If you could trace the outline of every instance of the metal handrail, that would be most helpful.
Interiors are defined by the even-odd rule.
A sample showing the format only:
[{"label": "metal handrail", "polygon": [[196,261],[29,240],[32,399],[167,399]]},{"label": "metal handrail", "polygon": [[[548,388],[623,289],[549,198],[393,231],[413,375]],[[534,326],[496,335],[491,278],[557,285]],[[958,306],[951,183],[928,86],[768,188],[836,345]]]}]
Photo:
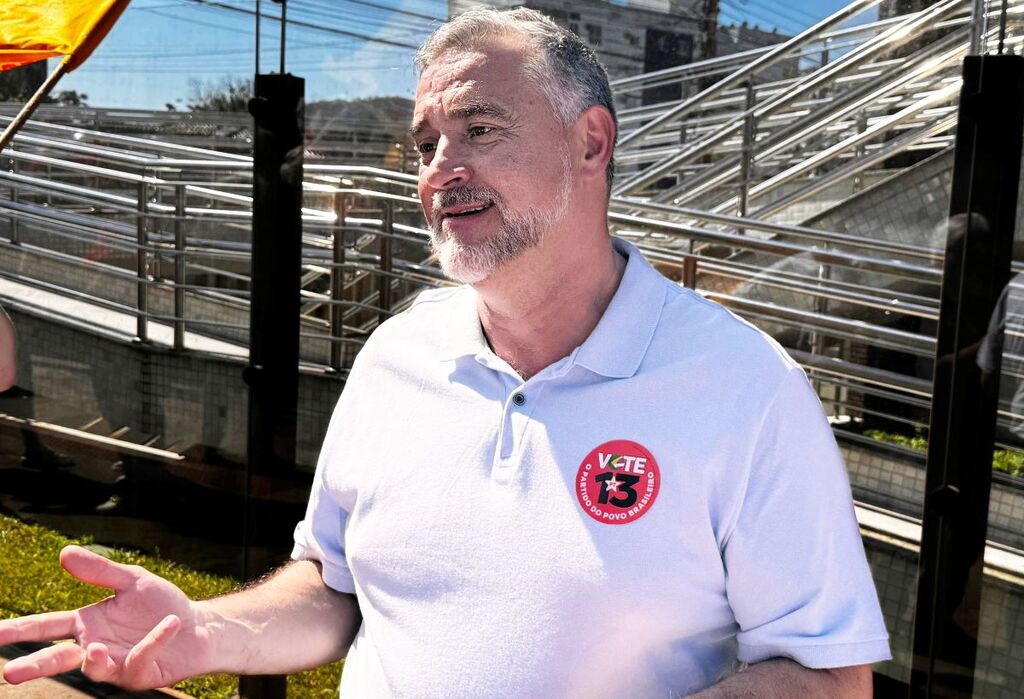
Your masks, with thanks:
[{"label": "metal handrail", "polygon": [[633,215],[611,212],[608,220],[613,224],[651,230],[683,238],[723,244],[735,248],[746,249],[786,256],[802,255],[817,262],[886,274],[899,278],[908,279],[935,284],[941,282],[941,270],[914,264],[873,258],[857,254],[800,245],[795,243],[762,239]]},{"label": "metal handrail", "polygon": [[887,146],[865,155],[861,158],[837,169],[796,191],[762,207],[751,215],[756,218],[765,218],[799,201],[806,199],[838,182],[866,169],[906,149],[909,144],[917,142],[931,135],[949,130],[956,125],[956,115],[954,111],[942,119],[910,132],[890,142]]},{"label": "metal handrail", "polygon": [[665,124],[679,119],[685,116],[702,102],[730,87],[737,85],[766,67],[772,66],[794,49],[816,40],[826,30],[853,16],[878,4],[882,0],[855,0],[850,4],[787,41],[779,45],[723,79],[717,82],[648,123],[620,139],[619,146],[623,147]]},{"label": "metal handrail", "polygon": [[941,250],[888,241],[869,239],[859,236],[796,225],[772,222],[689,208],[680,207],[622,197],[612,197],[611,202],[614,211],[625,214],[642,211],[684,218],[692,222],[700,221],[723,224],[736,229],[763,231],[767,233],[805,239],[820,243],[846,245],[853,247],[921,259],[933,262],[941,262],[945,252]]},{"label": "metal handrail", "polygon": [[[707,153],[711,148],[723,142],[744,126],[747,119],[751,119],[756,123],[807,93],[820,88],[880,52],[902,44],[924,32],[930,25],[950,14],[964,4],[964,0],[942,0],[916,13],[912,14],[833,62],[821,67],[797,81],[788,92],[761,104],[755,104],[710,136],[634,176],[616,184],[612,192],[617,195],[627,194],[655,181],[671,172],[678,164]],[[655,120],[644,127],[649,133],[651,124],[661,125],[676,119],[677,115],[687,113],[677,107]],[[707,90],[681,104],[692,110],[707,96]],[[624,145],[635,139],[639,129],[619,141]],[[748,69],[740,78],[746,78],[751,73]],[[844,10],[859,6],[856,1]],[[773,61],[781,56],[773,54]],[[874,4],[873,0],[863,2]]]},{"label": "metal handrail", "polygon": [[[201,154],[209,158],[230,161],[251,162],[251,156],[247,156],[179,144],[167,141],[158,141],[105,131],[98,131],[77,126],[69,126],[37,120],[30,120],[25,127],[34,131],[48,131],[66,134],[73,140],[77,140],[75,136],[99,139],[128,146],[134,146],[151,150],[197,154]],[[10,123],[14,118],[0,115],[0,123]],[[16,139],[27,133],[24,128],[15,138]]]},{"label": "metal handrail", "polygon": [[[915,80],[932,75],[951,66],[966,53],[967,45],[964,37],[954,32],[940,39],[925,50],[906,60],[897,73],[880,85],[875,81],[865,81],[863,85],[829,101],[823,109],[810,112],[762,140],[758,140],[755,151],[751,155],[751,163],[767,159],[798,144],[814,134],[819,133],[841,119],[893,93]],[[737,154],[719,161],[696,177],[689,177],[682,183],[659,194],[660,201],[672,200],[679,205],[692,199],[736,174],[742,166],[743,154]],[[676,197],[685,191],[685,196]]]},{"label": "metal handrail", "polygon": [[[839,153],[853,149],[870,141],[896,126],[918,116],[923,110],[953,100],[959,93],[961,79],[957,79],[945,87],[929,94],[887,118],[879,120],[860,133],[854,134],[790,167],[749,189],[748,198],[761,197],[798,177],[819,167]],[[918,140],[926,134],[931,135],[952,126],[956,119],[955,114],[927,125],[913,132],[913,139]],[[714,211],[719,212],[731,210],[738,200],[734,198],[715,206]],[[901,146],[911,139],[905,136]]]},{"label": "metal handrail", "polygon": [[[735,63],[745,63],[752,59],[762,56],[777,48],[778,43],[726,55],[706,59],[611,81],[611,86],[616,93],[634,86],[650,87],[646,81],[663,79],[667,77],[683,76],[718,66],[731,66]],[[823,44],[828,43],[831,48],[835,48],[837,40],[874,33],[902,21],[903,16],[895,16],[866,23],[822,32],[818,40]]]},{"label": "metal handrail", "polygon": [[[170,313],[164,290],[157,294],[159,313],[124,302],[118,309],[141,318],[199,327],[216,336],[218,317],[237,339],[248,286],[246,223],[251,214],[251,157],[171,147],[146,139],[120,140],[95,131],[72,143],[75,128],[31,125],[27,136],[5,153],[22,171],[0,174],[0,219],[27,237],[20,243],[0,241],[0,250],[36,254],[32,240],[66,240],[69,252],[45,251],[49,259],[100,272],[116,286],[166,290],[214,299],[218,283],[237,288],[216,300],[231,307],[231,315],[218,316],[188,304]],[[934,352],[934,337],[882,325],[883,312],[934,322],[938,312],[937,292],[943,251],[733,215],[723,209],[735,192],[714,189],[728,184],[721,162],[737,162],[736,151],[750,146],[735,130],[705,151],[715,155],[711,164],[684,159],[689,184],[717,179],[707,189],[717,211],[675,206],[636,197],[612,197],[610,225],[639,246],[654,263],[744,315],[810,344],[811,352],[792,351],[814,380],[889,396],[921,409],[931,382],[825,356],[845,339],[925,357]],[[876,160],[894,146],[935,145],[933,126],[954,117],[923,105],[895,122],[891,115],[923,100],[915,91],[933,92],[961,53],[963,19],[935,11],[925,23],[921,13],[882,21],[865,28],[829,30],[817,37],[870,38],[830,63],[796,79],[763,83],[752,88],[758,103],[746,110],[747,90],[723,84],[694,107],[685,145],[671,142],[679,135],[650,126],[676,104],[623,111],[624,121],[649,128],[625,145],[653,144],[658,150],[635,158],[656,163],[713,139],[751,114],[758,115],[757,159],[766,171],[748,187],[755,198],[777,174],[788,172],[799,192]],[[330,359],[317,360],[344,372],[349,354],[334,351],[343,344],[357,345],[381,319],[404,307],[420,288],[445,283],[430,262],[429,235],[418,212],[415,175],[367,167],[317,162],[304,165],[302,339],[330,349]],[[882,48],[906,44],[893,30],[910,26],[945,27],[951,32],[908,58],[909,68],[881,55]],[[881,145],[849,140],[860,127],[853,114],[878,131],[889,126],[895,136]],[[108,246],[118,256],[104,269],[73,250],[86,245]],[[677,70],[675,77],[689,80],[743,60],[733,58]],[[674,77],[661,71],[618,86],[639,90]],[[809,154],[830,167],[807,182],[810,165],[798,166]],[[788,265],[783,269],[760,266],[763,252]],[[902,280],[901,291],[888,290],[881,280]],[[184,270],[210,276],[187,280]],[[852,318],[835,313],[842,310],[866,314]],[[4,189],[14,192],[12,203],[2,200]],[[777,295],[768,302],[758,290]],[[67,204],[76,211],[54,212]],[[829,85],[835,94],[816,92]],[[59,286],[41,276],[36,282]],[[799,141],[806,152],[792,152]],[[82,301],[90,295],[74,288]]]}]

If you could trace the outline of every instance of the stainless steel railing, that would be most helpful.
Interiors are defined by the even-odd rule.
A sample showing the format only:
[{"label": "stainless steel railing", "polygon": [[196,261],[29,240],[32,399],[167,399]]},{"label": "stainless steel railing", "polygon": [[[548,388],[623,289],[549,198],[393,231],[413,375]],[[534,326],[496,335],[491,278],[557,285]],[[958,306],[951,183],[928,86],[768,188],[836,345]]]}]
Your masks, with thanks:
[{"label": "stainless steel railing", "polygon": [[[806,367],[828,405],[839,414],[875,414],[918,427],[924,427],[931,381],[921,373],[871,367],[857,348],[881,348],[926,365],[933,353],[943,250],[770,220],[772,215],[917,144],[939,151],[954,121],[955,72],[970,40],[965,4],[947,0],[922,13],[844,30],[821,26],[781,51],[769,49],[751,56],[765,69],[817,51],[829,53],[814,69],[787,79],[743,85],[758,72],[730,57],[621,81],[618,87],[638,91],[673,80],[694,82],[724,70],[733,80],[673,106],[657,105],[622,111],[626,132],[620,161],[647,169],[624,174],[612,199],[611,228],[635,242],[666,275],[701,292],[775,334]],[[32,123],[0,157],[0,243],[0,277],[135,316],[137,337],[146,340],[153,322],[174,326],[173,347],[184,347],[189,333],[247,344],[251,158],[59,124]],[[380,321],[403,309],[421,288],[446,284],[434,266],[411,174],[370,167],[319,161],[305,165],[301,310],[303,361],[344,373],[362,342]],[[1024,378],[1022,358],[1007,357],[1006,377]],[[678,179],[667,188],[649,187],[660,168]],[[1021,419],[1006,402],[1000,414],[1004,422]],[[864,396],[890,402],[868,406]],[[878,179],[899,177],[892,168]]]}]

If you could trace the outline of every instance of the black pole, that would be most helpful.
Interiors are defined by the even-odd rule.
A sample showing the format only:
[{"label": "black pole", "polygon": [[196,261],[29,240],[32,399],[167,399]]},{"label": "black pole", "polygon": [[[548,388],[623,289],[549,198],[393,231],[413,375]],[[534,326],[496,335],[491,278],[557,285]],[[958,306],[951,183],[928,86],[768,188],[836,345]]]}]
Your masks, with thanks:
[{"label": "black pole", "polygon": [[255,66],[254,75],[258,75],[260,72],[260,54],[261,46],[260,42],[261,24],[261,5],[260,0],[255,0]]},{"label": "black pole", "polygon": [[287,0],[278,0],[281,5],[280,46],[280,73],[285,75],[286,47],[287,12]]},{"label": "black pole", "polygon": [[965,59],[957,130],[949,225],[944,268],[929,441],[921,550],[919,565],[910,697],[972,697],[974,682],[1002,342],[1002,319],[997,314],[1005,308],[1016,217],[1024,110],[1024,59],[1016,56],[970,56]]},{"label": "black pole", "polygon": [[[288,552],[280,545],[287,534],[271,514],[272,499],[266,489],[290,482],[287,477],[295,471],[298,382],[301,236],[304,112],[304,80],[288,74],[256,75],[255,94],[248,107],[255,120],[251,291],[250,360],[243,376],[250,388],[245,513],[244,573],[247,580],[255,579],[280,564]],[[284,698],[285,677],[242,677],[240,683],[241,698]]]}]

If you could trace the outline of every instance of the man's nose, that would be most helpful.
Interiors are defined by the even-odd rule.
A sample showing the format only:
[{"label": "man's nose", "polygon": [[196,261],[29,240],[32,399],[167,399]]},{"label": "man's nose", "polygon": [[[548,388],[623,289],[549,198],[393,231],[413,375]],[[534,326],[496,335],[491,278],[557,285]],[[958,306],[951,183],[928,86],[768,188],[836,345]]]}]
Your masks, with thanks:
[{"label": "man's nose", "polygon": [[432,189],[446,189],[467,184],[471,176],[471,170],[465,153],[459,146],[443,136],[436,145],[429,162],[423,166],[420,175]]}]

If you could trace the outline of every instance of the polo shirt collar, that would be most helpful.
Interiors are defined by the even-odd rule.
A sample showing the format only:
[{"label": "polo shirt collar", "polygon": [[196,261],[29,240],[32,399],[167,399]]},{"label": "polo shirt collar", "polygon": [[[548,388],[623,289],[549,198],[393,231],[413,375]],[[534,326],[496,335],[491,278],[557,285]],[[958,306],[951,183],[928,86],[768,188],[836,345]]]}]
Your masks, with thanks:
[{"label": "polo shirt collar", "polygon": [[458,291],[454,301],[455,305],[446,334],[441,339],[439,356],[442,361],[456,359],[460,357],[477,355],[490,351],[480,321],[477,306],[477,293],[468,285]]},{"label": "polo shirt collar", "polygon": [[[612,237],[612,243],[615,250],[627,257],[627,264],[618,288],[597,326],[575,353],[575,363],[609,378],[626,378],[635,374],[648,349],[660,317],[666,294],[666,283],[662,275],[652,268],[635,247],[626,241]],[[465,287],[457,296],[449,331],[440,344],[440,360],[450,360],[465,356],[479,356],[490,351],[479,320],[476,291]]]},{"label": "polo shirt collar", "polygon": [[626,378],[635,374],[647,351],[660,318],[666,295],[667,287],[665,278],[651,266],[634,246],[623,240],[612,237],[613,248],[627,257],[627,264],[618,288],[598,324],[580,348],[576,358],[576,363],[604,376],[612,378]]}]

